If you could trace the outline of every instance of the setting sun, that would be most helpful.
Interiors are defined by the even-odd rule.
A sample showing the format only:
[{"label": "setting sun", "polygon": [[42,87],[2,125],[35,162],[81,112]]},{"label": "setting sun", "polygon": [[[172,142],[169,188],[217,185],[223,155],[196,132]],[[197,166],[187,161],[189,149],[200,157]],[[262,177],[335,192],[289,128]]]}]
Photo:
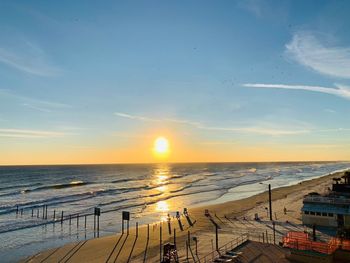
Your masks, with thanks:
[{"label": "setting sun", "polygon": [[154,142],[154,149],[155,153],[160,154],[164,154],[168,153],[169,149],[169,143],[167,139],[163,137],[158,137]]}]

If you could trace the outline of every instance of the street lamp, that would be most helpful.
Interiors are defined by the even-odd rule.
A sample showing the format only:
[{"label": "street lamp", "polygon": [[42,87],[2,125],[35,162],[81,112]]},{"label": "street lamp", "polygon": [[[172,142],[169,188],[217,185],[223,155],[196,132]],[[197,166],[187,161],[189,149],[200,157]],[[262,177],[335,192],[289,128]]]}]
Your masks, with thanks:
[{"label": "street lamp", "polygon": [[[269,196],[269,209],[270,221],[274,220],[272,218],[272,207],[271,192],[271,184],[268,184]],[[261,182],[260,183],[260,184],[265,185],[267,185]]]}]

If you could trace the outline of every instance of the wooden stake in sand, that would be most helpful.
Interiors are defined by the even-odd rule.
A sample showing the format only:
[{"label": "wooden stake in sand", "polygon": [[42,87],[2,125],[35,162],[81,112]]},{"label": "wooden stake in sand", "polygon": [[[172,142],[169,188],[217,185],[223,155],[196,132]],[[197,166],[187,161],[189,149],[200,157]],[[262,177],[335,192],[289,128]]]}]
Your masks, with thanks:
[{"label": "wooden stake in sand", "polygon": [[147,240],[149,240],[149,235],[150,233],[149,228],[149,224],[147,224]]},{"label": "wooden stake in sand", "polygon": [[160,223],[160,262],[162,262],[162,226]]},{"label": "wooden stake in sand", "polygon": [[136,222],[136,237],[138,237],[138,222]]}]

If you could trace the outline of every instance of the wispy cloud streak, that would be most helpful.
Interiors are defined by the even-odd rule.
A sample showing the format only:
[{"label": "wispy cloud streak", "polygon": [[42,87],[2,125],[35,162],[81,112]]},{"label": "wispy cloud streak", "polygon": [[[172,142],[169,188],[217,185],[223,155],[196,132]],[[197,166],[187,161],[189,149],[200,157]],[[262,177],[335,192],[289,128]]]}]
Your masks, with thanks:
[{"label": "wispy cloud streak", "polygon": [[319,73],[331,76],[343,78],[350,78],[350,47],[327,46],[323,43],[310,32],[297,32],[293,37],[291,42],[286,45],[286,54],[293,59],[299,63]]},{"label": "wispy cloud streak", "polygon": [[281,89],[294,90],[302,90],[314,92],[324,93],[333,95],[341,97],[348,99],[350,99],[350,87],[348,87],[344,85],[339,84],[335,84],[336,88],[332,88],[319,86],[297,85],[275,84],[253,83],[247,83],[242,85],[245,87],[256,88]]},{"label": "wispy cloud streak", "polygon": [[55,110],[71,108],[71,106],[67,104],[56,102],[41,100],[19,95],[14,93],[9,90],[4,89],[0,89],[0,98],[17,100],[21,106],[27,107],[32,109],[35,110],[43,112],[51,112]]},{"label": "wispy cloud streak", "polygon": [[116,112],[114,114],[119,117],[125,118],[142,121],[149,122],[170,122],[182,124],[187,124],[195,126],[200,124],[198,122],[194,122],[187,120],[178,119],[168,118],[151,118],[143,116],[127,114],[128,113]]},{"label": "wispy cloud streak", "polygon": [[23,138],[48,138],[59,137],[63,137],[67,135],[67,133],[51,131],[34,130],[20,129],[7,129],[1,128],[0,131],[0,137],[4,137]]},{"label": "wispy cloud streak", "polygon": [[49,62],[45,53],[42,49],[32,43],[26,41],[22,41],[21,45],[15,49],[14,48],[0,47],[0,62],[6,65],[26,73],[39,76],[43,76],[47,77],[57,75],[62,71],[55,66],[54,66]]},{"label": "wispy cloud streak", "polygon": [[214,131],[228,132],[241,133],[247,133],[263,135],[279,136],[286,135],[293,135],[305,133],[311,132],[306,129],[289,129],[287,130],[270,128],[266,127],[224,127],[212,126],[204,125],[199,122],[185,120],[171,119],[167,118],[159,119],[152,118],[136,115],[127,114],[127,113],[116,112],[115,114],[116,116],[133,120],[151,122],[171,122],[189,125],[195,128],[203,130]]},{"label": "wispy cloud streak", "polygon": [[232,127],[234,128],[228,127],[217,127],[199,126],[198,128],[207,130],[220,131],[232,132],[243,133],[250,133],[262,135],[280,136],[283,135],[294,135],[308,133],[310,132],[310,130],[304,129],[300,130],[294,129],[286,130],[269,128],[261,127]]}]

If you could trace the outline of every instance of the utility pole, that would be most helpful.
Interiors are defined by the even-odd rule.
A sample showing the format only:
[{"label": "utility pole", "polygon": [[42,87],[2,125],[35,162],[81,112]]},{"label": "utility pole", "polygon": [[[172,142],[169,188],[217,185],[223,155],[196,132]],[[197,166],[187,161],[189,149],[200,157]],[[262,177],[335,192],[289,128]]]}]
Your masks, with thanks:
[{"label": "utility pole", "polygon": [[269,206],[270,220],[271,222],[273,220],[272,215],[272,207],[271,192],[271,184],[268,185],[269,189]]}]

